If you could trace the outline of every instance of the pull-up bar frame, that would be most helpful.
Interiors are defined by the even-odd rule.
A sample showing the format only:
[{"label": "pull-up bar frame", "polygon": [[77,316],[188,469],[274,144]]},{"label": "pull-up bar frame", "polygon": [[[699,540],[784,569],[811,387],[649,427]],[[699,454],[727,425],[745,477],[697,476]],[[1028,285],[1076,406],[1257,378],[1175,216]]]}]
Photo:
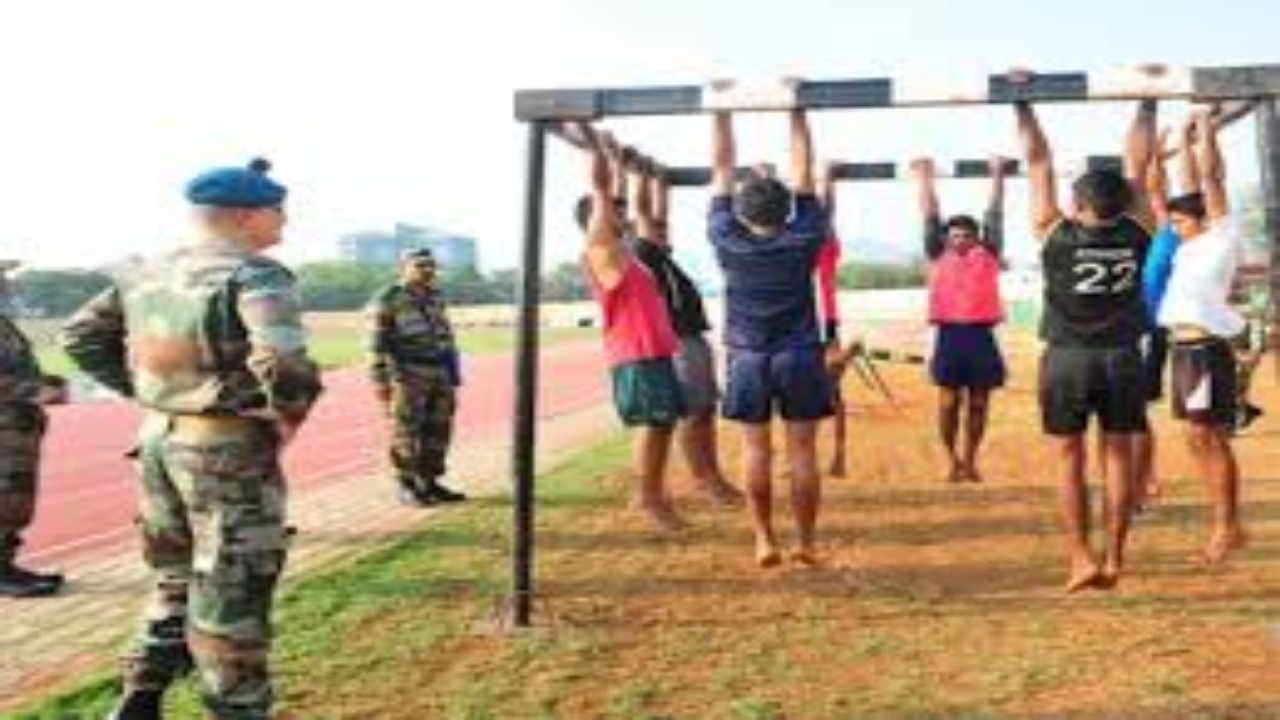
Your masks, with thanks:
[{"label": "pull-up bar frame", "polygon": [[1280,96],[1280,65],[1193,68],[1135,67],[1093,77],[1083,72],[1032,74],[1026,83],[1011,83],[1008,74],[996,74],[970,86],[941,86],[933,82],[913,83],[881,78],[822,81],[748,83],[614,88],[522,90],[515,95],[515,112],[518,120],[597,120],[609,117],[698,114],[715,110],[846,109],[935,107],[1013,103],[1019,101],[1050,102],[1120,101],[1145,99],[1178,100],[1206,103]]},{"label": "pull-up bar frame", "polygon": [[533,529],[539,329],[538,316],[547,133],[563,134],[559,124],[568,121],[593,121],[611,117],[700,114],[720,110],[742,111],[804,109],[812,110],[970,106],[1036,102],[1092,102],[1154,99],[1216,104],[1236,100],[1240,118],[1255,109],[1266,234],[1270,249],[1271,317],[1280,317],[1275,308],[1280,299],[1280,64],[1195,68],[1136,67],[1105,74],[1074,72],[1035,74],[1013,83],[1008,74],[991,75],[970,87],[944,87],[880,78],[826,81],[776,82],[755,86],[746,83],[618,88],[520,90],[514,96],[515,119],[528,124],[522,261],[519,285],[519,315],[515,374],[512,463],[514,500],[513,513],[511,623],[522,628],[532,622],[534,535]]}]

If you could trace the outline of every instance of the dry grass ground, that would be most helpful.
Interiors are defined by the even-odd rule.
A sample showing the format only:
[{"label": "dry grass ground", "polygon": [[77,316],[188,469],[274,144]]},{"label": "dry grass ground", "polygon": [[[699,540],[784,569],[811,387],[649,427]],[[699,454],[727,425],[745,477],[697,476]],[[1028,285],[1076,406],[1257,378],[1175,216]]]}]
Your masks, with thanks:
[{"label": "dry grass ground", "polygon": [[[1129,574],[1118,591],[1065,597],[1050,458],[1039,436],[1031,349],[1021,346],[1013,352],[1013,382],[996,399],[982,487],[945,485],[932,427],[933,396],[918,365],[884,368],[900,400],[894,408],[851,379],[850,478],[830,480],[821,525],[827,565],[819,569],[757,570],[743,515],[713,509],[690,494],[682,466],[674,474],[692,528],[676,535],[656,537],[619,510],[626,483],[624,442],[613,441],[540,483],[538,626],[515,636],[477,632],[475,623],[503,592],[507,509],[502,501],[471,508],[380,555],[303,585],[284,605],[280,662],[283,696],[297,717],[420,720],[424,718],[979,718],[1280,718],[1280,461],[1280,390],[1264,377],[1257,397],[1273,412],[1239,441],[1253,545],[1222,570],[1205,570],[1184,559],[1204,538],[1204,495],[1165,411],[1157,412],[1166,498],[1136,528]],[[728,467],[737,468],[736,438],[728,431],[723,442]]]}]

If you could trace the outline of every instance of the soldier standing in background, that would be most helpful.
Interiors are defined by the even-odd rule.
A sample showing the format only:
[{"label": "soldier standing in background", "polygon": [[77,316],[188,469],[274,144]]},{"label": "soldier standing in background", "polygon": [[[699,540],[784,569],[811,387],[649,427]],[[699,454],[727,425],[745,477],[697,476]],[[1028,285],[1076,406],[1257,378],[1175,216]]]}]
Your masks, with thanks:
[{"label": "soldier standing in background", "polygon": [[278,455],[299,429],[321,390],[318,368],[307,356],[294,275],[285,267],[260,253],[282,241],[286,189],[268,177],[269,163],[257,159],[248,167],[218,168],[199,175],[186,186],[186,197],[194,207],[196,236],[192,243],[148,264],[86,304],[63,328],[63,348],[87,374],[146,409],[137,451],[144,555],[155,574],[155,586],[136,646],[125,659],[123,697],[108,718],[116,720],[160,719],[165,687],[194,664],[200,675],[204,705],[217,720],[266,720],[274,700],[268,669],[273,595],[285,561],[289,533],[285,518],[285,486]]},{"label": "soldier standing in background", "polygon": [[392,421],[390,460],[403,504],[420,507],[466,500],[466,496],[439,483],[445,473],[456,403],[456,388],[461,384],[460,361],[445,304],[436,286],[437,263],[429,249],[408,250],[401,258],[399,281],[377,292],[369,303],[370,328],[370,375],[379,401],[385,406]]},{"label": "soldier standing in background", "polygon": [[21,533],[30,525],[34,515],[38,483],[41,444],[48,421],[42,406],[66,401],[66,387],[63,378],[43,374],[28,341],[9,317],[10,291],[6,273],[19,266],[16,262],[0,261],[0,596],[19,597],[36,597],[56,594],[64,583],[60,574],[46,574],[27,570],[14,563],[22,542]]}]

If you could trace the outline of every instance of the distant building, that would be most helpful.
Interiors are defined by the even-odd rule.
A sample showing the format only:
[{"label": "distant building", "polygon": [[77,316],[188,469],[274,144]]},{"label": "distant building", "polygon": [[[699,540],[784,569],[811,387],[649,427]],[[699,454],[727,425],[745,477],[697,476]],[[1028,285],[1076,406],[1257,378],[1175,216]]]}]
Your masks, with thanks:
[{"label": "distant building", "polygon": [[370,265],[393,265],[405,250],[429,248],[442,267],[454,269],[465,268],[478,269],[477,247],[475,239],[423,226],[401,223],[396,223],[393,231],[363,231],[342,236],[339,241],[339,256],[345,261]]}]

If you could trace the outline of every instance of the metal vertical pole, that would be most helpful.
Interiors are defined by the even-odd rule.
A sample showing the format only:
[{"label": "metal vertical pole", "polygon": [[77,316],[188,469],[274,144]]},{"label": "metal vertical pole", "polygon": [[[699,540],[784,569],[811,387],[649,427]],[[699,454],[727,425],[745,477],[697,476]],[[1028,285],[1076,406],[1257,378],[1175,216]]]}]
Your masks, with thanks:
[{"label": "metal vertical pole", "polygon": [[[1267,330],[1275,331],[1274,323],[1280,318],[1280,246],[1280,98],[1265,98],[1258,101],[1256,120],[1260,174],[1261,197],[1264,223],[1263,227],[1269,250],[1269,272],[1268,285],[1270,306],[1266,315],[1273,326]],[[1275,358],[1275,371],[1280,377],[1280,353]]]},{"label": "metal vertical pole", "polygon": [[523,247],[518,297],[519,308],[516,364],[512,464],[514,491],[512,591],[515,627],[527,627],[531,624],[533,589],[533,531],[536,430],[536,402],[538,367],[540,278],[545,172],[545,156],[547,127],[545,121],[537,120],[529,122],[526,175]]}]

